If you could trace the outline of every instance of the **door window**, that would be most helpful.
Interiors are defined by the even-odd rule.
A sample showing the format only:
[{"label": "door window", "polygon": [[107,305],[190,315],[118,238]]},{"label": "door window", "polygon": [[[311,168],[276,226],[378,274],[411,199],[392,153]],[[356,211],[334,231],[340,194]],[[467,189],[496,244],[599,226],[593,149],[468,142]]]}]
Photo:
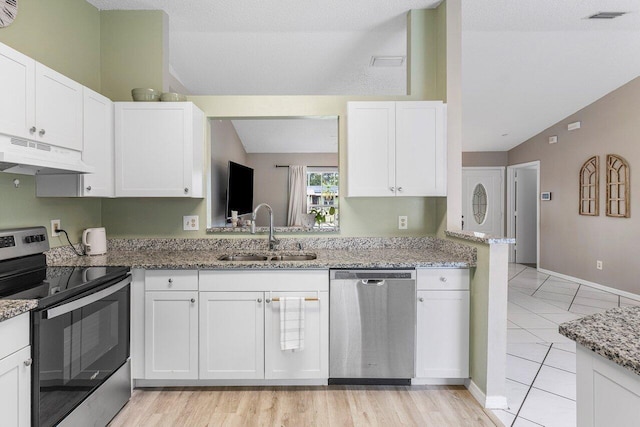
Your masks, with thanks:
[{"label": "door window", "polygon": [[486,218],[487,210],[487,193],[485,187],[479,182],[474,189],[473,194],[472,201],[473,215],[475,220],[477,224],[483,224]]}]

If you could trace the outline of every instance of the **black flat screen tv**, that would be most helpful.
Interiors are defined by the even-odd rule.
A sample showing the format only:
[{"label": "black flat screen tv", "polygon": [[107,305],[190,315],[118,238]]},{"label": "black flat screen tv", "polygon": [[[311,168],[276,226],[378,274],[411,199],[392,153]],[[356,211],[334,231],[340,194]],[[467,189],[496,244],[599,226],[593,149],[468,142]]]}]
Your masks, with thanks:
[{"label": "black flat screen tv", "polygon": [[226,205],[226,219],[232,216],[231,211],[238,211],[238,215],[250,214],[253,210],[253,198],[254,176],[254,169],[231,161],[229,161],[228,172],[228,179]]}]

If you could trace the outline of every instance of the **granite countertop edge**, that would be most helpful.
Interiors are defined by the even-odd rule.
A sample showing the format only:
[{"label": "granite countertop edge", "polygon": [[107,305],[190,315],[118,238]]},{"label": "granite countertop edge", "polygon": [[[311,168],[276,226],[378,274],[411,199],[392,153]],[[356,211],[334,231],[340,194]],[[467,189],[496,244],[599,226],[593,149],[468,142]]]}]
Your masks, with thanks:
[{"label": "granite countertop edge", "polygon": [[[109,251],[106,255],[75,257],[54,260],[48,263],[52,266],[126,266],[131,268],[158,269],[290,269],[371,268],[375,269],[386,268],[470,268],[476,266],[474,261],[446,252],[430,250],[419,251],[400,249],[381,249],[361,251],[335,250],[323,250],[291,251],[243,251],[239,250],[219,251],[175,250],[168,251],[156,250],[138,250],[134,251],[120,250]],[[220,261],[219,257],[230,254],[263,254],[267,255],[314,253],[318,259],[301,261]]]},{"label": "granite countertop edge", "polygon": [[0,300],[0,322],[4,321],[30,311],[35,308],[36,308],[38,303],[37,300],[27,299],[22,300]]},{"label": "granite countertop edge", "polygon": [[449,230],[445,231],[445,235],[449,237],[453,237],[461,239],[478,243],[493,244],[510,244],[515,243],[515,238],[511,238],[491,235],[483,233],[479,233],[470,231],[454,230],[455,231]]},{"label": "granite countertop edge", "polygon": [[615,308],[602,313],[597,313],[572,321],[560,324],[559,333],[591,351],[640,376],[640,326],[640,306]]}]

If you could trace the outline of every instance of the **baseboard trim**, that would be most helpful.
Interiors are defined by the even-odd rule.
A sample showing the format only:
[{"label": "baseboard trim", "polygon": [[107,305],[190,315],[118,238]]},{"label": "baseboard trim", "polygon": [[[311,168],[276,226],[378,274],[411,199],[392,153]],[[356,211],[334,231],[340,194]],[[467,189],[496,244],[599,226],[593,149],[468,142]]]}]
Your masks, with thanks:
[{"label": "baseboard trim", "polygon": [[466,386],[469,391],[474,398],[478,401],[483,408],[488,409],[507,409],[508,407],[507,400],[506,396],[486,396],[485,393],[471,380],[466,381]]},{"label": "baseboard trim", "polygon": [[537,271],[541,273],[546,274],[580,284],[588,286],[611,293],[624,297],[637,301],[640,301],[640,295],[621,290],[604,285],[589,281],[579,278],[567,275],[538,267]]},{"label": "baseboard trim", "polygon": [[324,386],[328,385],[327,379],[292,379],[288,380],[264,379],[260,380],[256,379],[251,380],[247,379],[237,379],[233,380],[229,379],[207,380],[198,379],[194,380],[171,380],[149,379],[134,379],[134,388],[157,387],[200,387],[223,386],[301,386]]},{"label": "baseboard trim", "polygon": [[413,378],[411,381],[411,385],[462,385],[466,386],[467,379],[463,378]]}]

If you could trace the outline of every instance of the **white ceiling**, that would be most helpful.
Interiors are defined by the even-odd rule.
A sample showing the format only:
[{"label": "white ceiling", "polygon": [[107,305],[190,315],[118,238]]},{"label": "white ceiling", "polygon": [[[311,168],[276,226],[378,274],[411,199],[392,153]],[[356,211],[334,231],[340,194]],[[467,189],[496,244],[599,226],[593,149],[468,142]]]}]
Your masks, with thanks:
[{"label": "white ceiling", "polygon": [[247,153],[338,153],[338,122],[336,117],[316,118],[262,119],[240,119],[232,120],[233,125]]},{"label": "white ceiling", "polygon": [[[369,62],[372,55],[406,55],[406,11],[436,6],[441,0],[328,0],[321,2],[300,0],[86,0],[100,9],[163,9],[170,17],[170,62],[175,75],[194,94],[236,95],[240,94],[399,95],[406,93],[406,68],[370,68]],[[461,0],[463,35],[462,60],[463,151],[502,151],[515,146],[629,81],[640,74],[640,0]],[[613,20],[594,21],[583,19],[599,11],[624,11],[630,14]]]}]

